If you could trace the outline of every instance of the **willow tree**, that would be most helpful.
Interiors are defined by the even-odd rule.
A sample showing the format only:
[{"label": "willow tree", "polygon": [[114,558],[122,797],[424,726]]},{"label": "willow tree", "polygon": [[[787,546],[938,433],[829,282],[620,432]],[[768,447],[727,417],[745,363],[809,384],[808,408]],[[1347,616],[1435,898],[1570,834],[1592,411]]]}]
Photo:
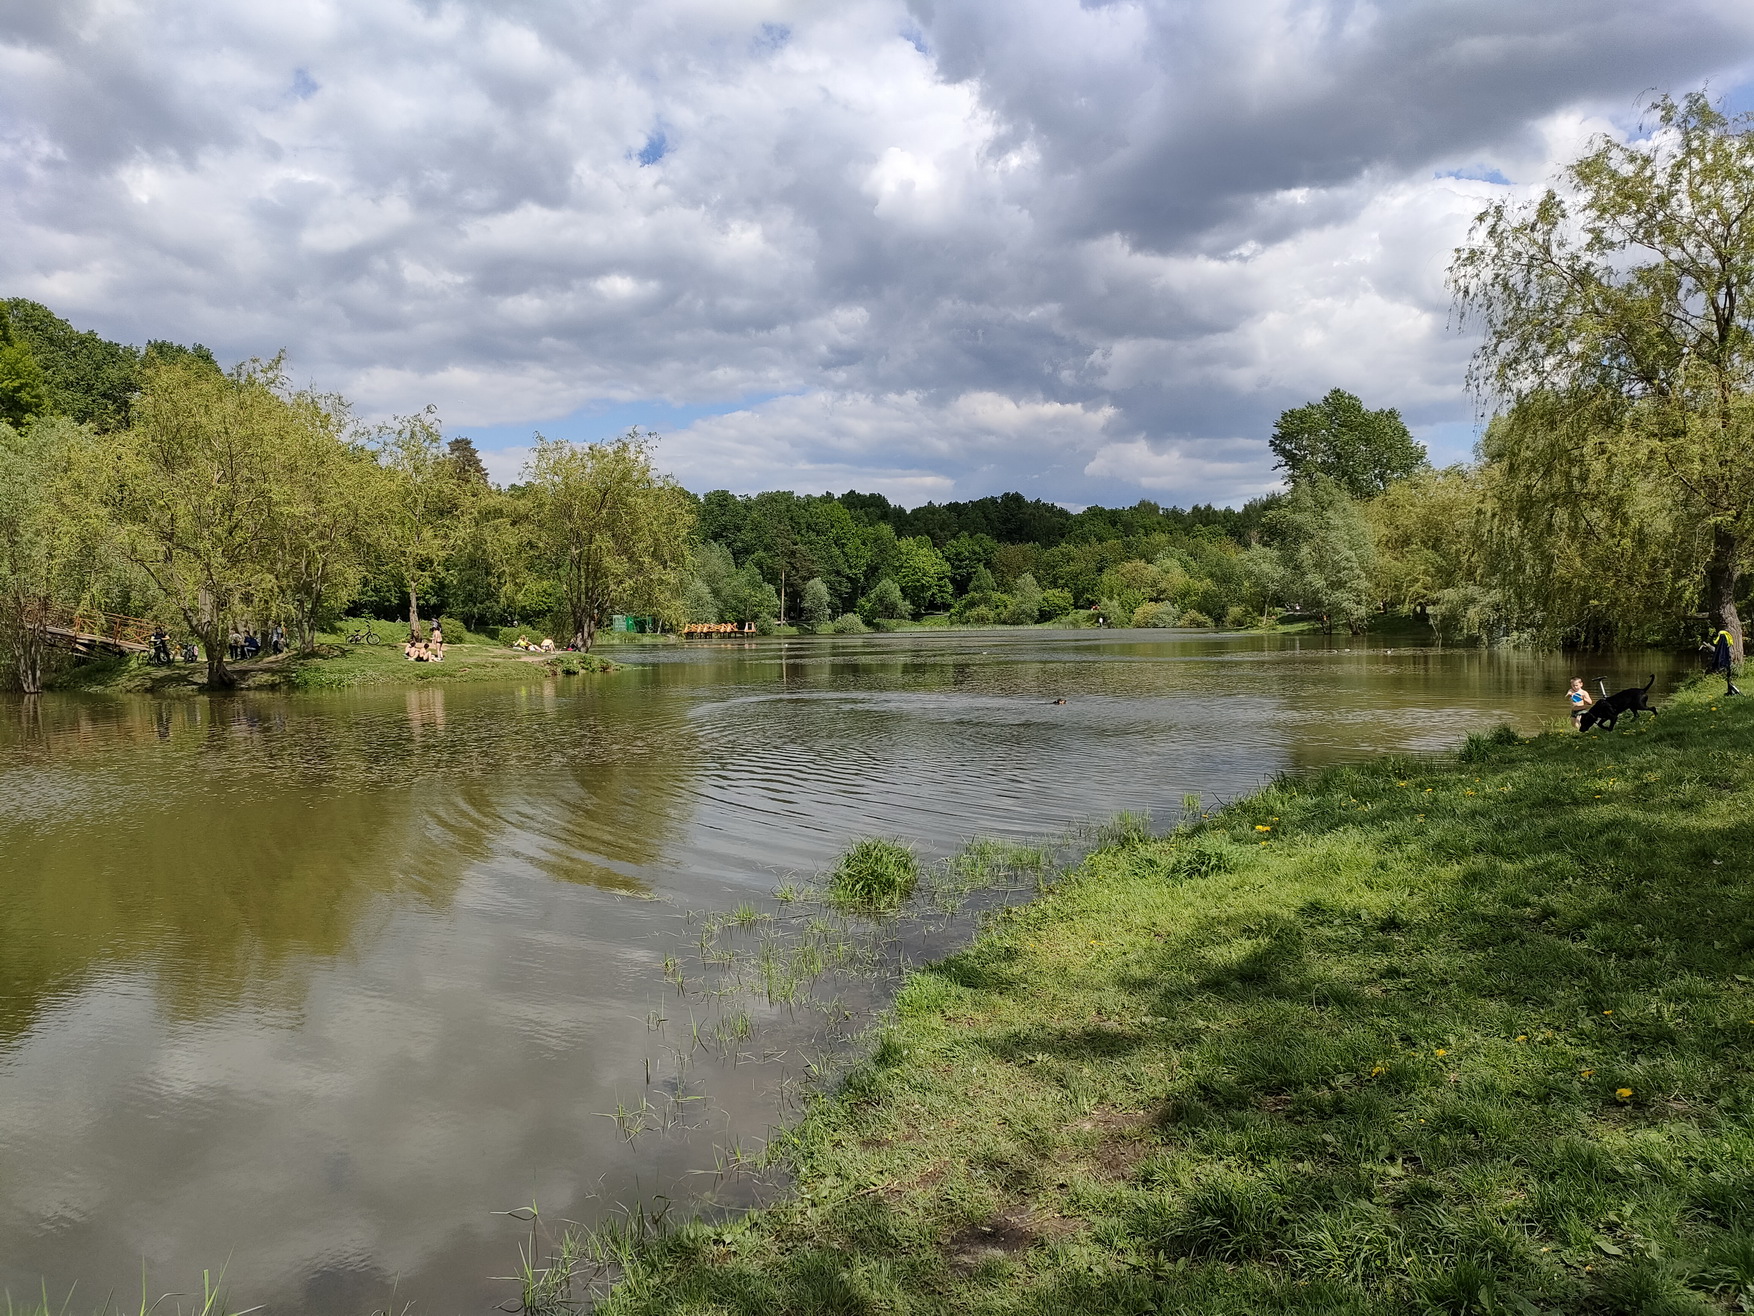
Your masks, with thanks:
[{"label": "willow tree", "polygon": [[1477,392],[1505,413],[1485,455],[1500,466],[1494,493],[1501,545],[1515,539],[1528,567],[1524,605],[1549,610],[1567,607],[1549,563],[1573,555],[1590,571],[1584,599],[1618,596],[1639,607],[1665,594],[1646,578],[1657,563],[1743,648],[1736,593],[1754,541],[1754,118],[1724,116],[1699,92],[1677,102],[1666,96],[1652,104],[1653,132],[1628,144],[1600,137],[1542,195],[1526,203],[1500,202],[1482,211],[1450,270],[1459,305],[1485,329],[1470,375]]},{"label": "willow tree", "polygon": [[281,395],[284,382],[279,362],[255,362],[227,374],[200,360],[176,359],[147,367],[129,428],[89,454],[89,484],[113,525],[113,550],[150,581],[160,599],[200,641],[206,654],[207,684],[218,689],[237,684],[226,663],[227,637],[234,620],[280,592],[272,569],[274,541],[280,529],[280,457],[301,423]]},{"label": "willow tree", "polygon": [[672,479],[654,470],[650,437],[635,430],[609,443],[581,444],[538,436],[524,473],[530,543],[538,570],[560,584],[573,643],[589,650],[597,632],[615,610],[639,610],[678,621],[683,614],[683,593],[696,514],[693,498]]},{"label": "willow tree", "polygon": [[45,417],[19,430],[0,422],[0,651],[9,657],[18,688],[29,695],[41,692],[55,611],[87,601],[98,572],[97,533],[74,479],[78,454],[93,442],[89,432],[64,417]]}]

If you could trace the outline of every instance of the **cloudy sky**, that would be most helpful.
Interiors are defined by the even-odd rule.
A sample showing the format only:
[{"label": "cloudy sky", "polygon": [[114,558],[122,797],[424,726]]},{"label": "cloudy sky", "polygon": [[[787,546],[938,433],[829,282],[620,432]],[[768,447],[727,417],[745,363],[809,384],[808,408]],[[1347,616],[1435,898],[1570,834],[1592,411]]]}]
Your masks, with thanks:
[{"label": "cloudy sky", "polygon": [[1459,382],[1471,343],[1453,327],[1443,276],[1450,252],[1485,200],[1537,185],[1596,132],[1632,133],[1653,90],[1709,86],[1738,109],[1754,103],[1754,7],[1745,0],[746,0],[52,0],[0,0],[0,293],[33,297],[106,336],[203,341],[228,360],[287,348],[299,379],[346,394],[368,416],[438,404],[451,432],[474,435],[498,476],[513,477],[531,431],[590,440],[635,424],[663,433],[662,461],[692,488],[876,489],[909,504],[1016,489],[1072,504],[1243,500],[1275,483],[1264,441],[1276,413],[1339,385],[1402,412],[1441,460],[1467,455],[1475,413]]}]

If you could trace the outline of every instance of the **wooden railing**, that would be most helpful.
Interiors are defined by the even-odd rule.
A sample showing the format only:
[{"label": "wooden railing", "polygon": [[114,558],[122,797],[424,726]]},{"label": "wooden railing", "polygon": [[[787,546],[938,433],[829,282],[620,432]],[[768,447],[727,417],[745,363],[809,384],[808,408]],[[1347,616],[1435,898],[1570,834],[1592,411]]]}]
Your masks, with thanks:
[{"label": "wooden railing", "polygon": [[147,651],[150,646],[150,636],[159,624],[151,620],[87,609],[69,609],[50,606],[39,610],[28,620],[42,627],[53,640],[75,647],[105,647],[126,651]]}]

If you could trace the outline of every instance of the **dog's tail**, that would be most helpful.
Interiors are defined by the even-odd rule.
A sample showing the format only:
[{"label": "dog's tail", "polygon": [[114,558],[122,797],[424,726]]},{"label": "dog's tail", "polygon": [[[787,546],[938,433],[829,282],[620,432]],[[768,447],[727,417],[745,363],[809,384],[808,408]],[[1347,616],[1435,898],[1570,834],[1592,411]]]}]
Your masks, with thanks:
[{"label": "dog's tail", "polygon": [[1654,684],[1654,672],[1647,681],[1642,690],[1649,691]]}]

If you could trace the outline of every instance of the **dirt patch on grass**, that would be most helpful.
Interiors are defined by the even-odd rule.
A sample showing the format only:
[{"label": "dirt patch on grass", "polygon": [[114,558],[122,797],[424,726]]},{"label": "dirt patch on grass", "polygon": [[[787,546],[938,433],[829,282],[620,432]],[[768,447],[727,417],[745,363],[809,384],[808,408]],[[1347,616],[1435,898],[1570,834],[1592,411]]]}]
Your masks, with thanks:
[{"label": "dirt patch on grass", "polygon": [[951,1269],[958,1273],[971,1272],[988,1260],[1017,1256],[1032,1247],[1074,1233],[1080,1227],[1077,1222],[1058,1217],[1037,1218],[1030,1215],[1026,1207],[1015,1206],[978,1223],[968,1225],[951,1236],[944,1244],[944,1252]]},{"label": "dirt patch on grass", "polygon": [[1149,1114],[1108,1107],[1100,1107],[1071,1126],[1076,1132],[1095,1135],[1095,1145],[1088,1157],[1104,1177],[1116,1180],[1125,1180],[1154,1148],[1154,1120]]}]

